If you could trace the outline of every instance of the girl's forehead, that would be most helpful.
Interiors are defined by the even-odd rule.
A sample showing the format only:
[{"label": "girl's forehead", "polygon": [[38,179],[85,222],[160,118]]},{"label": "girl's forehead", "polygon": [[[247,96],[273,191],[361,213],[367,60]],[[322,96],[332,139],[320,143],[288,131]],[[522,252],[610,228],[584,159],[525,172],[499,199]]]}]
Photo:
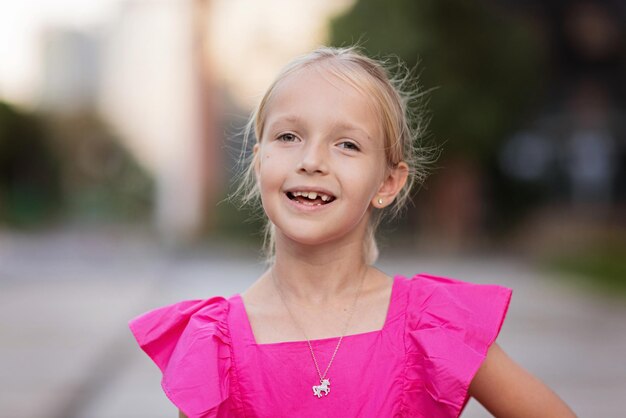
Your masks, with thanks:
[{"label": "girl's forehead", "polygon": [[351,114],[367,115],[366,119],[371,123],[378,119],[379,111],[372,96],[367,94],[365,89],[356,87],[347,77],[343,78],[327,69],[320,66],[300,69],[286,76],[276,84],[267,102],[267,111],[266,116],[270,116],[274,110],[290,108],[298,105],[312,107],[316,105],[325,106],[326,110],[347,112]]},{"label": "girl's forehead", "polygon": [[331,86],[343,93],[353,95],[357,94],[365,96],[363,89],[357,88],[354,84],[349,82],[348,74],[334,73],[331,70],[320,65],[313,65],[311,66],[299,69],[287,75],[276,84],[274,95],[285,90],[304,87],[313,83],[323,83]]}]

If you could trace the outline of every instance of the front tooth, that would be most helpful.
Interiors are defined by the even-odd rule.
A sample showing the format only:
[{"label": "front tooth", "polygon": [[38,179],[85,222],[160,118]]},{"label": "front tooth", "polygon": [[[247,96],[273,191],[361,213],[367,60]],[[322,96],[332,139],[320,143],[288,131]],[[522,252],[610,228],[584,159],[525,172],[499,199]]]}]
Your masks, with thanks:
[{"label": "front tooth", "polygon": [[308,197],[309,193],[307,192],[301,192],[301,196],[306,197]]},{"label": "front tooth", "polygon": [[308,194],[308,198],[312,200],[316,199],[317,197],[317,193],[315,192],[309,192]]}]

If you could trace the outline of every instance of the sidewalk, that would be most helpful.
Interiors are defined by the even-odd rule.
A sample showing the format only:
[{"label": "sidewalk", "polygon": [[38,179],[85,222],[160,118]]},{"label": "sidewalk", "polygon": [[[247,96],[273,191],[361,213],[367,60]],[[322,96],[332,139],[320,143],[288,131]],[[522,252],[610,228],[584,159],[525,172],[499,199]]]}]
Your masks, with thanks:
[{"label": "sidewalk", "polygon": [[[159,370],[135,344],[126,324],[130,318],[149,309],[185,299],[197,299],[243,291],[264,269],[252,253],[215,246],[176,254],[159,249],[150,236],[119,230],[106,233],[99,231],[59,231],[33,237],[0,233],[0,416],[10,418],[143,418],[177,417],[177,411],[161,391]],[[418,272],[446,275],[468,281],[501,284],[515,289],[510,310],[498,341],[511,357],[547,383],[582,417],[618,418],[624,416],[623,397],[626,392],[626,308],[625,304],[587,296],[578,290],[563,288],[563,281],[551,280],[513,260],[498,258],[430,260],[407,257],[383,259],[379,266],[384,271],[410,276]],[[473,400],[462,417],[468,418],[490,416]]]}]

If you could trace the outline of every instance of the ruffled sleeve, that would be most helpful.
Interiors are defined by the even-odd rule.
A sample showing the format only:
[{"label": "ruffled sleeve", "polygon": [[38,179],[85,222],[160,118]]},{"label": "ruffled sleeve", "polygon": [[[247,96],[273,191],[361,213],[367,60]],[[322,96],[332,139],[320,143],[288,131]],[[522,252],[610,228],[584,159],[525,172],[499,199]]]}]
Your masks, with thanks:
[{"label": "ruffled sleeve", "polygon": [[407,355],[403,408],[404,416],[427,417],[431,418],[459,417],[469,398],[468,389],[472,380],[485,358],[489,347],[496,340],[507,312],[512,293],[510,289],[495,285],[481,285],[463,282],[452,279],[421,274],[411,278],[408,298],[405,340]]},{"label": "ruffled sleeve", "polygon": [[129,321],[129,327],[138,344],[160,369],[163,375],[161,385],[168,398],[190,418],[209,418],[225,416],[228,405],[230,385],[231,353],[231,341],[227,319],[229,307],[228,301],[220,296],[205,300],[188,300],[149,311]]}]

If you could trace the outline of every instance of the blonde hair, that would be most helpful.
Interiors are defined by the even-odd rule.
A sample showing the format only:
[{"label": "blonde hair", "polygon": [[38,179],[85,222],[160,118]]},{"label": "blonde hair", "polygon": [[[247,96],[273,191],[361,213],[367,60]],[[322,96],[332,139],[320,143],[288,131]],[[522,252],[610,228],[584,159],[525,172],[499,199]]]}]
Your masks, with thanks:
[{"label": "blonde hair", "polygon": [[[365,262],[372,265],[378,257],[378,248],[374,234],[386,213],[392,218],[398,216],[409,200],[412,187],[417,183],[422,184],[427,174],[427,166],[432,160],[432,148],[420,147],[417,143],[422,137],[427,123],[423,109],[423,95],[410,71],[398,59],[395,71],[389,66],[389,61],[372,59],[361,52],[358,45],[348,47],[321,47],[307,54],[297,57],[283,68],[269,87],[259,103],[253,111],[243,131],[242,161],[245,168],[234,194],[238,198],[242,205],[253,204],[258,208],[262,208],[254,170],[254,157],[250,155],[244,159],[243,154],[250,144],[250,134],[254,133],[255,141],[261,141],[266,119],[267,106],[279,84],[291,74],[313,66],[320,66],[343,81],[348,83],[367,97],[371,97],[380,118],[384,141],[384,149],[388,168],[396,167],[403,160],[409,167],[407,182],[396,198],[393,204],[382,210],[375,212],[370,219],[364,244]],[[275,247],[275,225],[265,216],[266,220],[264,246],[264,253],[268,264],[273,262]]]}]

